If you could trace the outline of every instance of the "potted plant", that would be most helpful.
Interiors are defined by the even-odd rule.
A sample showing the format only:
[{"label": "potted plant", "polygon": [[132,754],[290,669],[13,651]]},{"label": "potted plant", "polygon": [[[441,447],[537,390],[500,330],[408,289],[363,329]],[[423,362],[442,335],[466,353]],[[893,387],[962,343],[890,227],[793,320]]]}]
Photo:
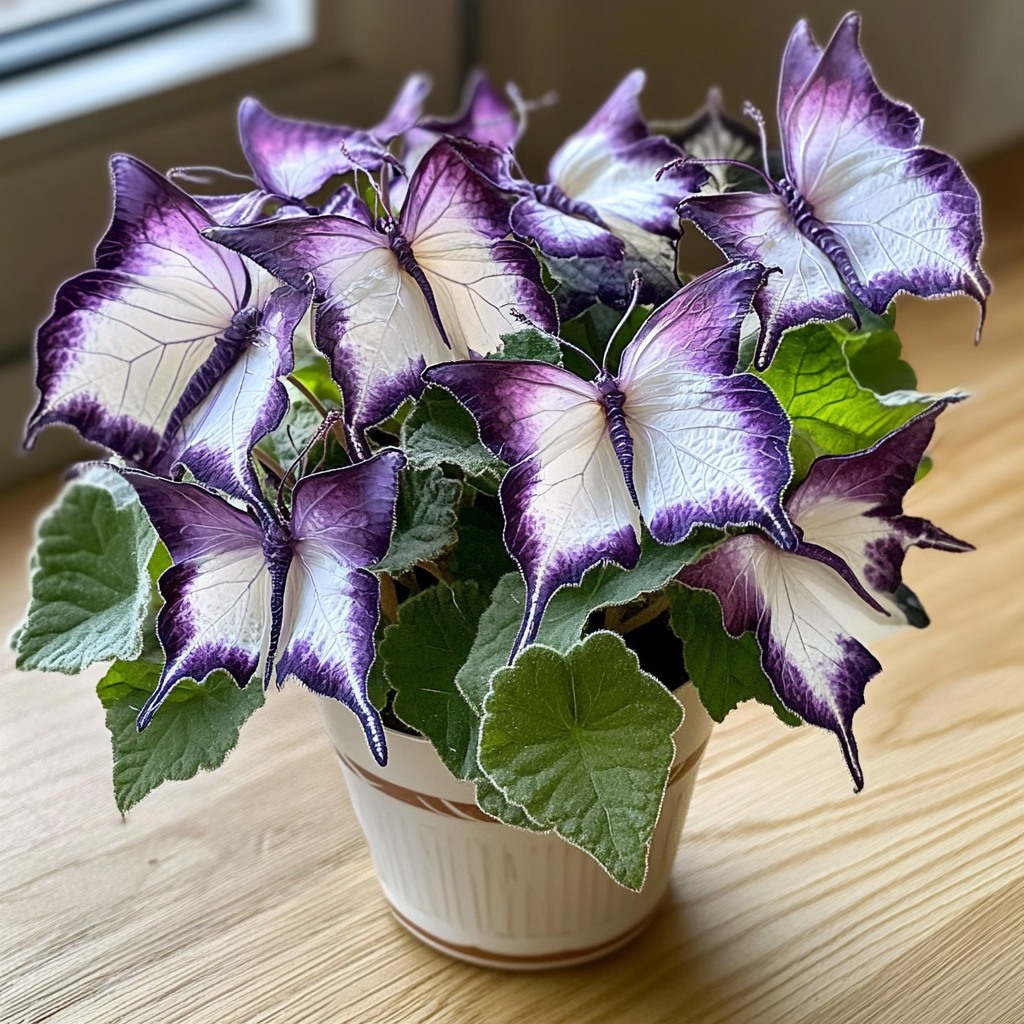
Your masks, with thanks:
[{"label": "potted plant", "polygon": [[[834,732],[857,790],[864,784],[851,722],[879,665],[867,645],[891,630],[928,621],[900,569],[911,544],[962,552],[970,546],[902,509],[904,494],[922,472],[937,416],[963,394],[924,395],[900,353],[893,302],[897,294],[986,296],[978,195],[954,159],[920,145],[920,118],[879,91],[858,46],[859,18],[849,14],[823,48],[798,24],[783,57],[778,109],[781,149],[769,150],[763,117],[750,109],[757,132],[726,116],[715,93],[694,118],[651,128],[639,113],[643,73],[634,71],[551,159],[548,182],[529,182],[513,156],[527,107],[476,77],[453,119],[423,116],[426,82],[413,77],[381,123],[367,131],[287,120],[246,99],[238,123],[253,187],[225,196],[185,171],[170,179],[126,155],[113,158],[114,216],[90,270],[63,284],[38,338],[38,402],[27,435],[64,423],[110,454],[78,469],[39,528],[28,617],[13,639],[20,668],[72,672],[112,659],[98,689],[113,739],[115,800],[125,811],[160,783],[219,765],[272,684],[294,678],[316,693],[394,912],[425,941],[477,962],[529,967],[589,959],[636,935],[661,896],[710,726],[743,700],[763,701],[789,726],[805,722]],[[691,280],[676,275],[680,218],[713,239],[728,262]]]}]

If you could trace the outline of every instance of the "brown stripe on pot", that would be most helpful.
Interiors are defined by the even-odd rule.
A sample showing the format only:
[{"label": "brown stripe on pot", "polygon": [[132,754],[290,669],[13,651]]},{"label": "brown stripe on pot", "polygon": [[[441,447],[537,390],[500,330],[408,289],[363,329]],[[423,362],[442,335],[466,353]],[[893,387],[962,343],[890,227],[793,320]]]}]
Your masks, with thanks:
[{"label": "brown stripe on pot", "polygon": [[379,791],[395,799],[420,808],[447,816],[496,824],[497,820],[488,815],[474,803],[447,800],[430,795],[420,793],[401,786],[389,780],[373,774],[360,766],[340,752],[336,751],[339,758],[344,765]]},{"label": "brown stripe on pot", "polygon": [[700,760],[704,753],[710,738],[709,736],[700,746],[687,757],[684,761],[673,767],[668,779],[667,786],[671,786],[679,781],[692,770],[693,770]]},{"label": "brown stripe on pot", "polygon": [[[415,807],[457,819],[500,824],[499,820],[487,814],[474,803],[455,801],[417,792],[366,770],[335,748],[338,758],[347,769],[384,794]],[[674,767],[666,785],[671,786],[686,776],[697,764],[705,751],[708,741],[706,740],[682,762]]]}]

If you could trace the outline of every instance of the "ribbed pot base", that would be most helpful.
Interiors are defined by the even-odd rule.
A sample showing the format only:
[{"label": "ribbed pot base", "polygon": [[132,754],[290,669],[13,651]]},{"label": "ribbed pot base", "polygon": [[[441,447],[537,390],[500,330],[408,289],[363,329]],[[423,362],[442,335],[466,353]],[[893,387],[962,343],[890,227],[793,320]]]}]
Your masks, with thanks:
[{"label": "ribbed pot base", "polygon": [[428,945],[455,958],[478,965],[509,970],[538,970],[574,966],[595,960],[615,952],[638,938],[653,922],[656,911],[619,936],[594,946],[545,954],[505,954],[476,947],[451,943],[421,928],[402,915],[393,904],[388,903],[395,919],[413,935]]},{"label": "ribbed pot base", "polygon": [[452,778],[428,741],[394,732],[389,733],[389,764],[381,769],[370,755],[356,717],[336,701],[320,699],[321,718],[337,752],[354,809],[365,834],[381,886],[398,921],[421,941],[454,957],[481,965],[520,970],[553,968],[599,959],[637,937],[649,924],[667,888],[700,761],[713,724],[690,685],[675,692],[686,709],[685,721],[675,736],[676,756],[650,849],[648,874],[641,892],[632,892],[613,882],[591,857],[552,834],[540,834],[507,826],[485,815],[474,803],[474,785]]}]

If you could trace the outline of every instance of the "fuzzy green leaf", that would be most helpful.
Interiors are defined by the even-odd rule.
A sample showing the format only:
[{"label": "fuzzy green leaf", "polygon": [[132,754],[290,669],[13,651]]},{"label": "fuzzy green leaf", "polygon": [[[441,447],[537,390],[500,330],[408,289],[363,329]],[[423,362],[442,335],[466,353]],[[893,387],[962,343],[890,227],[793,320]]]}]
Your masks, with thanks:
[{"label": "fuzzy green leaf", "polygon": [[501,335],[502,347],[500,351],[487,357],[491,359],[508,360],[531,360],[540,361],[560,366],[562,365],[562,353],[558,339],[535,328],[528,328],[517,332]]},{"label": "fuzzy green leaf", "polygon": [[264,694],[257,682],[241,690],[226,672],[213,672],[202,685],[187,679],[176,685],[150,724],[141,734],[136,727],[137,713],[156,687],[162,669],[158,662],[142,661],[115,661],[96,688],[106,712],[106,722],[113,744],[113,779],[116,804],[123,814],[164,781],[193,778],[199,771],[218,768],[237,743],[240,728],[256,708],[263,704]]},{"label": "fuzzy green leaf", "polygon": [[507,467],[490,453],[480,441],[475,421],[470,413],[449,393],[438,387],[428,387],[404,423],[402,434],[402,445],[411,466],[423,469],[448,465],[456,466],[480,485],[478,489],[494,494]]},{"label": "fuzzy green leaf", "polygon": [[426,589],[408,599],[400,606],[398,622],[386,630],[380,649],[386,675],[396,693],[394,709],[399,719],[429,738],[450,771],[458,778],[466,778],[475,763],[478,717],[455,685],[455,676],[465,659],[473,642],[486,601],[474,582],[462,582],[450,587],[443,583]]},{"label": "fuzzy green leaf", "polygon": [[388,697],[392,687],[386,673],[383,657],[379,654],[384,634],[389,625],[382,616],[378,622],[374,635],[374,644],[376,655],[369,672],[367,680],[367,693],[371,703],[379,711],[383,711],[387,705]]},{"label": "fuzzy green leaf", "polygon": [[455,685],[455,678],[476,636],[479,619],[488,602],[474,582],[462,582],[450,587],[443,583],[414,595],[401,605],[398,623],[388,627],[379,649],[387,678],[396,691],[394,711],[401,720],[428,738],[453,776],[477,783],[477,801],[486,812],[509,824],[525,828],[537,827],[523,810],[510,802],[480,771],[477,761],[480,718]]},{"label": "fuzzy green leaf", "polygon": [[655,679],[640,670],[636,657],[616,634],[599,631],[564,654],[539,646],[528,647],[512,666],[497,673],[485,705],[480,744],[480,766],[509,798],[523,807],[532,818],[592,855],[618,883],[639,891],[646,873],[647,853],[674,755],[672,735],[682,721],[682,709],[673,696]]},{"label": "fuzzy green leaf", "polygon": [[259,448],[268,454],[286,471],[301,454],[323,424],[323,415],[286,380],[285,385],[290,397],[290,404],[288,412],[279,427],[260,441]]},{"label": "fuzzy green leaf", "polygon": [[775,694],[770,681],[762,670],[760,647],[753,633],[744,633],[740,638],[733,638],[725,630],[718,600],[712,593],[677,586],[673,588],[671,611],[672,628],[684,645],[683,654],[686,671],[699,693],[702,703],[714,720],[720,722],[740,703],[752,699],[771,707],[782,721],[791,726],[801,725],[801,719],[784,708]]},{"label": "fuzzy green leaf", "polygon": [[[684,567],[702,555],[719,535],[700,528],[678,545],[660,545],[644,530],[641,539],[641,557],[634,570],[625,570],[611,563],[603,563],[589,569],[579,585],[563,587],[552,598],[543,616],[536,641],[563,653],[577,642],[591,614],[601,608],[629,603],[664,586]],[[525,586],[520,575],[516,573],[503,577],[492,593],[491,604],[482,617],[477,639],[456,681],[472,705],[482,707],[493,672],[507,664],[521,623],[525,604]]]},{"label": "fuzzy green leaf", "polygon": [[450,555],[449,568],[455,579],[477,581],[483,594],[489,595],[503,575],[515,571],[515,564],[505,546],[503,538],[503,519],[499,510],[490,510],[477,505],[470,505],[459,510],[457,523],[458,542]]},{"label": "fuzzy green leaf", "polygon": [[403,471],[396,510],[396,521],[388,552],[376,568],[394,575],[403,573],[419,562],[432,561],[456,542],[456,507],[463,487],[458,480],[446,478],[439,467],[424,470],[407,469]]},{"label": "fuzzy green leaf", "polygon": [[484,812],[509,825],[536,832],[547,832],[551,829],[538,823],[520,806],[512,802],[477,766],[471,778],[475,784],[477,804]]},{"label": "fuzzy green leaf", "polygon": [[523,616],[525,603],[525,587],[519,572],[511,572],[500,579],[490,595],[490,602],[481,617],[478,631],[466,660],[456,675],[457,686],[470,705],[478,711],[482,710],[493,673],[507,664]]},{"label": "fuzzy green leaf", "polygon": [[792,451],[795,467],[795,480],[803,479],[813,459],[824,454],[848,454],[864,450],[941,399],[958,393],[931,396],[908,388],[878,393],[862,383],[867,380],[879,387],[910,380],[909,367],[899,359],[899,340],[892,330],[852,334],[839,324],[813,324],[788,332],[770,367],[758,375],[770,386],[793,421]]},{"label": "fuzzy green leaf", "polygon": [[157,539],[132,488],[107,469],[102,484],[95,475],[72,481],[39,523],[38,544],[32,561],[31,600],[26,619],[17,636],[17,667],[75,673],[96,662],[119,657],[133,659],[141,653],[143,627],[150,605],[151,582],[147,567]]}]

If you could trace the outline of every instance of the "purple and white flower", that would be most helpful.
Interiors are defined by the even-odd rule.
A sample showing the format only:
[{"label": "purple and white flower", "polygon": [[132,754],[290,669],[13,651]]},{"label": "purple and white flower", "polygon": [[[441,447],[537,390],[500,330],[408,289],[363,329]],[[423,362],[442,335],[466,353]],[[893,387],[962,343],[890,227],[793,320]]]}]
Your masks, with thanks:
[{"label": "purple and white flower", "polygon": [[851,296],[872,312],[880,315],[901,291],[929,298],[963,292],[980,303],[982,320],[990,285],[978,261],[982,241],[979,195],[955,159],[919,144],[923,122],[912,109],[882,94],[859,47],[859,15],[846,15],[824,51],[814,41],[804,21],[792,33],[783,61],[778,102],[784,173],[779,181],[766,180],[769,191],[693,196],[681,202],[680,216],[693,222],[731,258],[756,259],[783,272],[768,282],[754,303],[762,324],[756,364],[767,367],[785,329],[813,320],[828,321],[859,314]]},{"label": "purple and white flower", "polygon": [[513,311],[550,330],[557,324],[553,303],[542,283],[537,259],[527,246],[508,238],[508,203],[502,193],[480,174],[466,152],[472,143],[441,140],[424,158],[410,183],[409,196],[398,219],[384,218],[380,226],[343,216],[319,216],[207,231],[207,236],[246,255],[295,287],[311,275],[316,286],[316,344],[328,356],[345,400],[345,422],[357,450],[364,450],[364,430],[391,414],[404,399],[422,392],[421,371],[435,363],[496,351],[502,334],[519,329]]},{"label": "purple and white flower", "polygon": [[388,147],[391,141],[406,132],[419,118],[430,83],[424,76],[415,75],[408,78],[388,113],[380,123],[367,130],[280,117],[273,114],[251,97],[244,98],[239,107],[238,124],[241,146],[252,171],[255,188],[244,193],[226,196],[197,196],[197,200],[220,225],[233,225],[250,223],[264,218],[269,204],[276,208],[277,215],[294,216],[317,211],[306,203],[330,178],[355,171],[374,172],[386,164],[395,163]]},{"label": "purple and white flower", "polygon": [[157,618],[157,633],[167,658],[158,686],[139,714],[139,728],[144,729],[176,684],[187,677],[201,682],[212,670],[225,669],[242,688],[260,672],[266,686],[275,677],[279,687],[292,675],[315,692],[343,701],[360,718],[373,754],[382,765],[387,760],[386,743],[380,717],[367,696],[366,680],[374,658],[374,633],[380,612],[377,579],[366,569],[385,555],[393,526],[399,472],[405,460],[400,452],[386,449],[364,463],[303,477],[294,487],[290,520],[283,522],[250,516],[204,488],[129,470],[123,473],[133,486],[174,563],[159,579],[165,603]]},{"label": "purple and white flower", "polygon": [[781,495],[790,478],[789,421],[770,389],[751,374],[734,374],[741,323],[766,272],[758,263],[722,267],[693,281],[651,315],[624,352],[618,376],[603,370],[589,382],[559,367],[537,362],[466,362],[433,367],[423,377],[450,390],[476,418],[483,443],[512,466],[501,484],[506,546],[520,566],[527,583],[527,605],[515,652],[534,639],[547,601],[560,586],[578,582],[589,567],[605,559],[630,569],[638,563],[641,515],[655,540],[667,545],[682,541],[695,526],[753,525],[764,530],[786,549],[798,542],[781,504]]},{"label": "purple and white flower", "polygon": [[485,74],[478,71],[467,79],[461,107],[458,113],[451,118],[422,117],[402,135],[402,161],[406,176],[410,178],[423,157],[435,143],[445,136],[472,141],[506,154],[512,150],[521,133],[521,120],[519,112],[491,83]]},{"label": "purple and white flower", "polygon": [[866,684],[882,668],[866,646],[910,621],[897,595],[905,552],[914,545],[952,551],[970,551],[972,546],[953,537],[926,520],[902,514],[902,502],[933,433],[936,417],[948,402],[942,402],[905,424],[862,454],[820,457],[785,505],[787,513],[802,535],[795,550],[782,550],[761,536],[750,534],[729,538],[679,574],[683,584],[715,593],[721,603],[725,628],[734,637],[753,630],[760,644],[762,666],[782,703],[804,720],[836,733],[857,788],[864,786],[852,726],[853,715],[863,703]]},{"label": "purple and white flower", "polygon": [[[646,74],[638,69],[627,76],[585,126],[562,145],[549,163],[549,184],[526,187],[511,214],[512,227],[519,236],[533,240],[547,256],[560,261],[573,260],[575,273],[590,282],[595,296],[612,305],[623,306],[628,294],[627,284],[634,270],[639,269],[646,283],[642,301],[661,301],[678,289],[674,266],[679,229],[676,206],[683,197],[701,186],[707,175],[697,164],[680,164],[659,177],[657,172],[667,164],[678,162],[682,152],[666,138],[650,133],[640,111],[639,100]],[[598,266],[575,266],[580,261],[598,261]]]},{"label": "purple and white flower", "polygon": [[[213,221],[191,198],[152,169],[131,157],[119,156],[112,161],[115,190],[113,223],[97,248],[96,268],[66,282],[58,291],[54,313],[39,330],[37,345],[37,384],[41,397],[27,428],[28,445],[45,425],[64,423],[140,467],[166,473],[177,460],[192,468],[214,457],[222,463],[215,483],[241,496],[250,489],[251,480],[237,463],[249,454],[211,449],[209,406],[226,375],[273,350],[274,367],[285,373],[292,332],[310,302],[308,288],[282,289],[267,272],[202,237]],[[258,422],[273,430],[274,416],[252,390],[255,380],[250,376],[245,387]],[[269,395],[275,375],[268,366],[259,376]],[[234,431],[222,443],[232,445],[239,435]],[[256,424],[243,431],[255,440]],[[206,454],[198,456],[200,433]]]}]

